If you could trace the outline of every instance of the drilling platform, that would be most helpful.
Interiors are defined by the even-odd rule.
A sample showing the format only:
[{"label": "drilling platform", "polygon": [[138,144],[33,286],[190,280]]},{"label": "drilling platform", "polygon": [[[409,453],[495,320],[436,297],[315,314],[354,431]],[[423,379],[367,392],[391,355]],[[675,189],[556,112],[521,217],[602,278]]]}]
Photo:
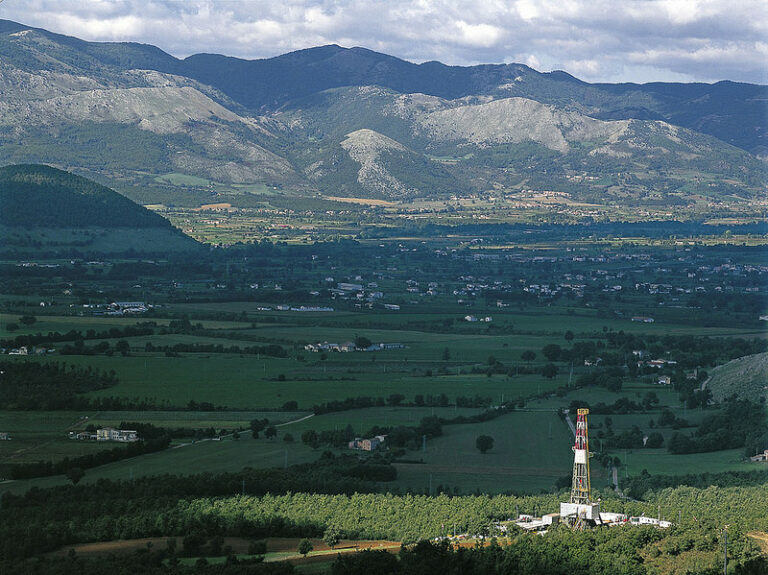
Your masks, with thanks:
[{"label": "drilling platform", "polygon": [[[595,526],[652,525],[658,528],[667,528],[673,525],[670,521],[662,521],[660,512],[658,518],[642,516],[630,517],[622,513],[600,512],[600,501],[592,501],[589,459],[592,454],[589,452],[587,416],[590,410],[582,408],[577,410],[577,422],[575,428],[574,458],[570,501],[560,503],[560,512],[546,514],[541,517],[523,514],[517,516],[513,524],[527,531],[545,531],[557,524],[565,524],[577,530]],[[506,530],[506,526],[502,524],[502,530]]]},{"label": "drilling platform", "polygon": [[564,502],[560,504],[560,519],[574,526],[598,525],[602,523],[600,515],[600,502],[593,502],[591,498],[591,489],[589,460],[592,455],[589,451],[588,436],[588,426],[587,417],[590,410],[582,408],[577,410],[577,416],[575,442],[573,447],[574,457],[570,502]]}]

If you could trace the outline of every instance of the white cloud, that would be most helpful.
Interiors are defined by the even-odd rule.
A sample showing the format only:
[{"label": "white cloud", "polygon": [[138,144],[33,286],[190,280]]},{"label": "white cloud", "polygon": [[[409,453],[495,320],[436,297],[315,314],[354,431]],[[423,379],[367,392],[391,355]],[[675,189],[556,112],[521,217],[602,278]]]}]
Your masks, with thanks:
[{"label": "white cloud", "polygon": [[535,69],[540,69],[541,63],[537,56],[533,54],[529,54],[526,58],[524,63],[528,66]]},{"label": "white cloud", "polygon": [[458,21],[456,25],[459,31],[459,41],[469,46],[485,47],[486,48],[496,45],[502,35],[502,31],[498,27],[488,24],[469,24],[463,21]]},{"label": "white cloud", "polygon": [[495,0],[284,0],[280,2],[260,0],[6,0],[0,3],[0,17],[93,41],[129,40],[153,44],[179,57],[201,52],[211,52],[247,58],[264,58],[307,47],[333,43],[362,46],[414,61],[438,60],[454,65],[519,61],[536,68],[563,69],[587,81],[678,80],[683,77],[704,81],[727,79],[765,83],[768,79],[765,45],[768,40],[768,13],[762,0]]}]

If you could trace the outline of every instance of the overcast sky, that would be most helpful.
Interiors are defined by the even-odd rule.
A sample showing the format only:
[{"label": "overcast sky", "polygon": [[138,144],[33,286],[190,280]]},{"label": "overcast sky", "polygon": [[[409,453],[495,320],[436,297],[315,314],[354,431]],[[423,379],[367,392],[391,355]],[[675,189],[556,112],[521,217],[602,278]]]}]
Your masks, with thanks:
[{"label": "overcast sky", "polygon": [[153,44],[180,58],[203,51],[251,59],[271,57],[302,48],[334,43],[347,47],[362,46],[415,62],[434,60],[453,65],[521,62],[541,71],[561,69],[589,82],[709,81],[729,80],[768,84],[768,8],[764,0],[252,0],[0,0],[0,17],[93,41],[132,41]]}]

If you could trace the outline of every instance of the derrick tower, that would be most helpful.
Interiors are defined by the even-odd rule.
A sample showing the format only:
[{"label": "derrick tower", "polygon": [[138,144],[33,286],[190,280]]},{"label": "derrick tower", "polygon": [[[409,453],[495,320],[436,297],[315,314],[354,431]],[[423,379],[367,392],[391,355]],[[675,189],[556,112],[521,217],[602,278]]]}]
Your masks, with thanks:
[{"label": "derrick tower", "polygon": [[577,416],[575,443],[573,448],[574,454],[574,459],[570,503],[575,504],[590,504],[591,490],[589,460],[590,456],[588,444],[588,426],[587,421],[588,409],[578,409]]},{"label": "derrick tower", "polygon": [[587,421],[588,409],[578,409],[575,431],[575,442],[573,447],[574,455],[571,493],[569,503],[560,503],[560,513],[561,519],[573,526],[580,527],[591,525],[601,524],[600,513],[600,503],[591,501],[591,487],[589,461],[590,455],[588,443],[588,426]]}]

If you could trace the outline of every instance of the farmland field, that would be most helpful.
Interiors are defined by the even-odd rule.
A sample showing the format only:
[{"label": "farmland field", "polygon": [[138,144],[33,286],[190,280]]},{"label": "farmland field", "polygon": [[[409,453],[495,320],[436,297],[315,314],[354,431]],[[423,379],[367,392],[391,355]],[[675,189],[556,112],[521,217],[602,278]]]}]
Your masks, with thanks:
[{"label": "farmland field", "polygon": [[[570,474],[572,434],[556,411],[577,402],[610,406],[619,400],[639,404],[651,393],[655,402],[624,412],[590,416],[591,445],[601,457],[617,458],[620,479],[641,473],[669,475],[698,470],[749,470],[739,449],[673,456],[665,449],[609,448],[611,434],[658,433],[666,445],[678,431],[690,435],[711,415],[721,413],[719,405],[687,407],[678,385],[654,385],[659,374],[681,379],[698,367],[705,373],[724,360],[706,345],[713,340],[728,348],[726,359],[739,356],[740,348],[760,350],[768,332],[744,308],[754,292],[715,295],[722,308],[705,308],[708,298],[695,295],[722,279],[701,262],[719,261],[719,250],[751,267],[760,255],[721,245],[689,253],[672,245],[646,246],[639,259],[620,242],[608,245],[593,241],[545,242],[524,247],[480,242],[468,236],[424,242],[403,237],[358,243],[349,255],[322,245],[249,247],[253,254],[186,268],[166,262],[90,261],[84,279],[65,282],[55,274],[76,274],[74,263],[58,259],[55,272],[13,267],[19,278],[45,272],[38,294],[22,290],[18,282],[5,287],[5,306],[0,314],[0,337],[17,346],[28,336],[44,341],[50,333],[80,332],[44,345],[55,353],[3,358],[8,362],[56,364],[114,374],[117,382],[81,393],[82,399],[108,407],[54,412],[0,412],[13,441],[0,443],[0,462],[16,464],[78,456],[106,447],[65,439],[67,430],[135,422],[170,429],[245,431],[255,418],[278,424],[276,440],[251,439],[249,430],[214,442],[177,438],[169,450],[88,469],[83,482],[118,477],[276,467],[315,460],[326,450],[340,455],[348,450],[330,445],[311,447],[300,442],[302,433],[347,430],[361,436],[372,428],[417,427],[425,416],[443,418],[442,434],[425,442],[411,441],[404,453],[391,457],[398,477],[380,487],[402,491],[527,492],[548,491]],[[142,299],[156,303],[152,311],[137,317],[98,316],[107,302]],[[389,349],[365,352],[308,351],[305,345],[325,343],[391,344]],[[457,416],[471,417],[507,402],[514,411],[484,422],[450,423]],[[365,397],[373,407],[322,413],[324,404]],[[618,389],[580,383],[612,370],[622,373]],[[637,359],[645,354],[671,362],[660,371],[643,369]],[[609,487],[610,468],[594,463],[594,486]],[[480,434],[494,437],[494,447],[482,455],[474,444]],[[664,410],[686,423],[682,428],[657,424]],[[66,481],[61,477],[24,480],[23,485]],[[335,311],[289,311],[301,306],[324,306]],[[676,271],[681,257],[696,266]],[[337,288],[346,280],[352,291]],[[142,336],[128,332],[141,326]],[[383,310],[380,302],[397,303]],[[293,443],[281,440],[290,432]]]}]

